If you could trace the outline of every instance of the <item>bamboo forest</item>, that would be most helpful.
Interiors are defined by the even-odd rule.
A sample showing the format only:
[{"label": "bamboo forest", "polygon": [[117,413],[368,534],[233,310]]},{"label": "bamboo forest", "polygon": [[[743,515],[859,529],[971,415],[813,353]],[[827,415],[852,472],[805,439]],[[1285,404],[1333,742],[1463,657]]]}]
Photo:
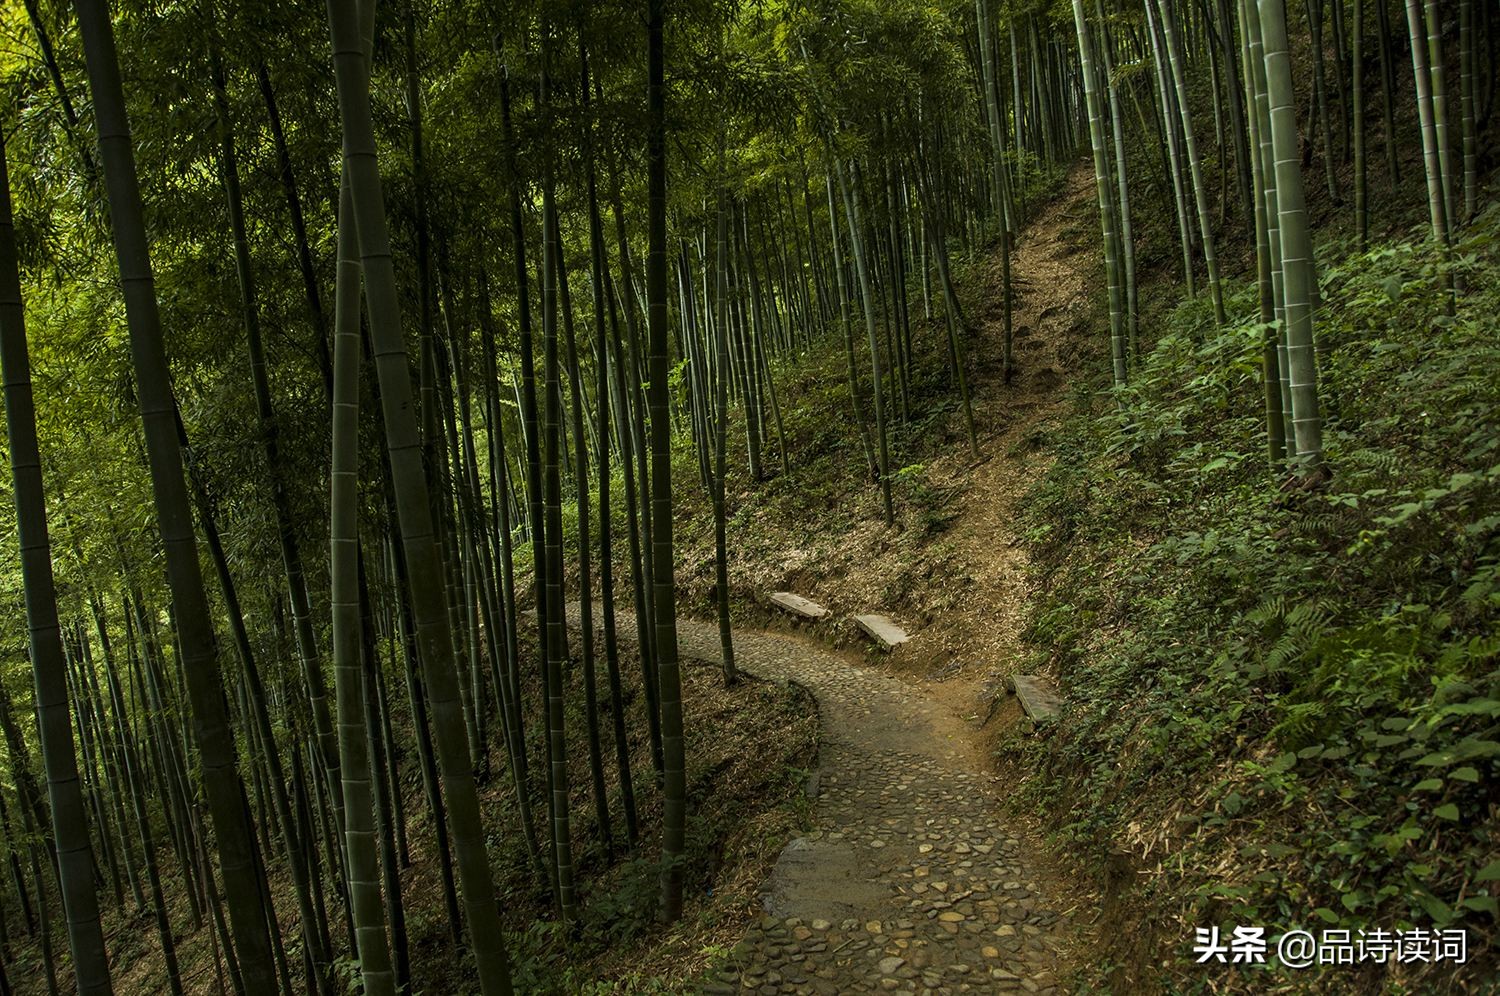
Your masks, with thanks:
[{"label": "bamboo forest", "polygon": [[367,996],[481,994],[1485,993],[1500,976],[1500,16],[1491,0],[452,0],[5,0],[0,5],[0,352],[5,420],[0,497],[0,995]]}]

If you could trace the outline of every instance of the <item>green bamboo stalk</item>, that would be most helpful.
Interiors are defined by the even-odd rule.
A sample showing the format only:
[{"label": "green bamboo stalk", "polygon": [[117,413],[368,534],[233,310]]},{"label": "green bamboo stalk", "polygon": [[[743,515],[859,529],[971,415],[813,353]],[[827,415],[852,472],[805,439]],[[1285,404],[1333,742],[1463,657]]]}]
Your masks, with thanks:
[{"label": "green bamboo stalk", "polygon": [[[1014,368],[1011,269],[1011,237],[1016,221],[1010,195],[1006,164],[1005,126],[1002,115],[996,52],[997,40],[994,35],[988,0],[975,0],[981,52],[981,65],[984,100],[992,147],[991,182],[1001,244],[1003,310],[1002,369],[1005,380],[1009,382]],[[924,239],[923,254],[925,259],[926,246]]]},{"label": "green bamboo stalk", "polygon": [[1271,270],[1273,312],[1275,325],[1281,418],[1283,429],[1283,449],[1287,459],[1295,457],[1297,452],[1293,423],[1289,367],[1286,350],[1285,300],[1280,235],[1279,204],[1276,188],[1275,154],[1272,138],[1270,106],[1260,17],[1254,7],[1255,0],[1241,0],[1247,7],[1245,18],[1250,54],[1249,65],[1256,89],[1256,114],[1259,118],[1260,158],[1265,190],[1265,213]]},{"label": "green bamboo stalk", "polygon": [[1208,276],[1210,293],[1214,306],[1217,323],[1222,326],[1226,320],[1206,191],[1194,131],[1188,106],[1185,70],[1182,63],[1178,30],[1171,9],[1165,0],[1154,0],[1160,13],[1170,69],[1176,93],[1177,105],[1181,120],[1185,151],[1197,209],[1202,249]]},{"label": "green bamboo stalk", "polygon": [[1329,199],[1336,202],[1338,198],[1338,188],[1334,168],[1332,130],[1326,93],[1323,42],[1323,0],[1305,0],[1311,43],[1310,47],[1313,65],[1314,95],[1314,106],[1319,125],[1323,164]]},{"label": "green bamboo stalk", "polygon": [[1268,459],[1273,472],[1284,466],[1286,455],[1286,430],[1280,389],[1279,334],[1272,269],[1271,230],[1268,224],[1267,174],[1262,149],[1270,145],[1263,132],[1261,109],[1265,97],[1258,85],[1255,61],[1260,55],[1252,46],[1246,8],[1252,0],[1243,0],[1234,4],[1241,29],[1240,59],[1245,67],[1242,82],[1247,112],[1246,119],[1249,136],[1252,195],[1252,217],[1256,240],[1257,282],[1260,321],[1262,325],[1262,379],[1266,415]]},{"label": "green bamboo stalk", "polygon": [[1313,322],[1313,299],[1316,281],[1312,248],[1305,210],[1294,99],[1283,0],[1260,0],[1260,14],[1274,154],[1283,278],[1288,369],[1297,456],[1308,473],[1323,469],[1322,422],[1319,408]]},{"label": "green bamboo stalk", "polygon": [[886,525],[895,523],[892,499],[889,445],[886,424],[885,400],[875,313],[874,292],[862,233],[863,225],[858,198],[853,194],[842,158],[834,154],[835,171],[844,204],[844,209],[851,247],[863,303],[872,368],[872,379],[879,461],[878,468]]},{"label": "green bamboo stalk", "polygon": [[108,994],[113,991],[94,881],[95,870],[68,707],[67,674],[58,616],[45,505],[45,493],[38,440],[6,152],[0,140],[0,366],[3,370],[7,430],[38,727],[56,844],[56,869],[79,993]]},{"label": "green bamboo stalk", "polygon": [[1117,237],[1114,225],[1114,207],[1110,190],[1107,140],[1105,135],[1102,104],[1095,75],[1092,46],[1086,23],[1082,0],[1072,0],[1072,4],[1087,106],[1090,141],[1093,153],[1096,193],[1100,216],[1110,309],[1110,326],[1113,381],[1116,387],[1123,387],[1127,382],[1124,310]]},{"label": "green bamboo stalk", "polygon": [[445,597],[444,572],[436,540],[421,442],[412,405],[410,365],[402,335],[401,316],[374,136],[369,87],[356,0],[329,0],[328,13],[353,215],[359,241],[370,328],[403,544],[406,548],[409,587],[420,647],[419,656],[429,693],[446,806],[450,819],[462,893],[482,993],[509,996],[511,989],[508,959],[503,943],[457,684],[457,671]]},{"label": "green bamboo stalk", "polygon": [[1445,245],[1449,240],[1449,220],[1445,192],[1445,153],[1441,151],[1433,93],[1434,77],[1429,68],[1427,52],[1423,37],[1421,0],[1406,0],[1405,6],[1407,18],[1417,106],[1422,140],[1424,168],[1426,176],[1430,222],[1434,239]]},{"label": "green bamboo stalk", "polygon": [[1174,96],[1168,81],[1167,61],[1162,50],[1161,34],[1153,10],[1153,0],[1147,0],[1144,6],[1148,36],[1153,56],[1153,67],[1157,82],[1156,90],[1160,122],[1167,139],[1168,163],[1182,259],[1184,282],[1188,299],[1194,299],[1195,287],[1187,197],[1183,184],[1179,126],[1174,113]]},{"label": "green bamboo stalk", "polygon": [[1448,136],[1449,127],[1447,105],[1448,100],[1441,20],[1437,0],[1425,0],[1424,6],[1428,67],[1431,79],[1431,107],[1434,125],[1434,136],[1440,164],[1440,183],[1449,238],[1457,224],[1458,215],[1455,200],[1455,171],[1451,160],[1451,141]]},{"label": "green bamboo stalk", "polygon": [[858,378],[849,308],[850,293],[846,285],[846,267],[842,256],[838,222],[838,212],[835,205],[833,173],[825,174],[830,232],[830,240],[840,313],[839,322],[842,330],[845,349],[846,370],[851,402],[861,442],[868,474],[875,480],[879,474],[879,465],[871,439]]},{"label": "green bamboo stalk", "polygon": [[[1350,0],[1352,7],[1352,104],[1351,112],[1353,139],[1354,206],[1358,239],[1361,249],[1367,244],[1369,221],[1368,215],[1364,107],[1364,70],[1363,63],[1364,41],[1364,0]],[[1375,0],[1380,4],[1386,0]]]},{"label": "green bamboo stalk", "polygon": [[1477,209],[1478,168],[1475,99],[1476,74],[1475,69],[1475,55],[1474,0],[1460,0],[1460,98],[1461,148],[1463,165],[1461,222],[1466,223],[1473,218]]},{"label": "green bamboo stalk", "polygon": [[647,0],[648,259],[646,269],[650,371],[649,403],[651,420],[651,503],[655,649],[660,696],[664,768],[663,776],[662,915],[668,924],[681,918],[683,901],[683,855],[686,812],[685,747],[675,601],[670,429],[668,415],[669,338],[667,292],[667,168],[666,157],[665,0]]},{"label": "green bamboo stalk", "polygon": [[276,985],[269,926],[274,920],[265,889],[219,669],[218,650],[196,545],[176,428],[176,408],[171,388],[121,76],[107,0],[75,0],[90,82],[111,220],[136,373],[136,382],[160,531],[166,555],[181,662],[191,702],[205,790],[213,823],[237,950],[248,987],[268,992]]},{"label": "green bamboo stalk", "polygon": [[[396,992],[378,869],[367,733],[364,713],[360,615],[357,580],[358,559],[360,316],[361,273],[347,166],[340,185],[335,303],[330,486],[330,598],[339,756],[341,765],[345,823],[344,833],[355,944],[365,993],[374,996]],[[374,4],[362,5],[372,13]]]},{"label": "green bamboo stalk", "polygon": [[1138,346],[1138,299],[1134,240],[1127,175],[1125,147],[1119,95],[1114,73],[1109,31],[1100,0],[1095,0],[1095,13],[1103,41],[1099,48],[1111,122],[1119,217],[1119,238],[1125,293],[1127,364],[1127,374],[1129,358],[1136,355]]},{"label": "green bamboo stalk", "polygon": [[1400,181],[1399,161],[1395,139],[1394,108],[1396,85],[1388,0],[1379,0],[1375,3],[1379,58],[1381,77],[1382,115],[1385,156],[1389,180],[1393,186]]},{"label": "green bamboo stalk", "polygon": [[[564,666],[567,662],[563,566],[563,524],[561,507],[562,405],[558,294],[560,263],[558,223],[555,205],[549,129],[543,154],[542,201],[542,302],[544,399],[542,437],[542,479],[546,542],[545,605],[546,723],[549,748],[552,843],[560,913],[566,923],[577,915],[573,870],[569,784],[566,747]],[[546,65],[548,54],[544,41],[539,109],[545,120],[549,114],[550,82]]]}]

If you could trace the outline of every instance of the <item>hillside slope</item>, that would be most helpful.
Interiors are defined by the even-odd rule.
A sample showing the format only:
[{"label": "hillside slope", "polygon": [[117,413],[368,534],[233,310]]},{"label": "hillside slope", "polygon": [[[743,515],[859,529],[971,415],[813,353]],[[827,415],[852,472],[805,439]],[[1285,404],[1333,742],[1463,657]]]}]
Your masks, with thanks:
[{"label": "hillside slope", "polygon": [[[1018,379],[1000,378],[998,268],[992,258],[969,267],[965,286],[984,330],[972,343],[981,459],[970,460],[957,410],[935,403],[907,438],[900,524],[880,527],[874,490],[826,455],[756,489],[745,484],[731,529],[731,580],[739,617],[771,618],[763,597],[782,588],[810,595],[839,612],[887,611],[916,635],[884,665],[942,697],[993,743],[1013,811],[1043,827],[1080,873],[1079,895],[1112,924],[1158,922],[1157,930],[1119,930],[1099,961],[1125,991],[1206,983],[1189,951],[1195,926],[1263,923],[1273,935],[1292,928],[1468,929],[1469,966],[1374,966],[1294,974],[1295,985],[1334,989],[1464,987],[1488,970],[1483,940],[1493,930],[1496,839],[1492,771],[1497,607],[1495,347],[1482,318],[1500,305],[1490,256],[1497,212],[1483,215],[1447,261],[1418,233],[1359,250],[1332,237],[1319,246],[1323,292],[1319,329],[1333,483],[1323,491],[1284,490],[1262,453],[1254,287],[1229,283],[1229,323],[1217,333],[1205,298],[1173,306],[1179,290],[1156,279],[1145,308],[1162,317],[1131,388],[1109,395],[1088,169],[1080,166],[1016,246]],[[1068,701],[1057,729],[1024,733],[1002,689],[1004,675],[1038,669],[1059,679]],[[711,555],[701,532],[687,554],[689,592],[707,609]],[[1214,987],[1259,989],[1269,980],[1238,969],[1213,976]],[[789,412],[821,389],[811,374],[793,387]],[[862,640],[849,623],[832,623],[827,638],[843,644]],[[1448,274],[1465,287],[1449,316]],[[806,432],[837,413],[812,407]]]}]

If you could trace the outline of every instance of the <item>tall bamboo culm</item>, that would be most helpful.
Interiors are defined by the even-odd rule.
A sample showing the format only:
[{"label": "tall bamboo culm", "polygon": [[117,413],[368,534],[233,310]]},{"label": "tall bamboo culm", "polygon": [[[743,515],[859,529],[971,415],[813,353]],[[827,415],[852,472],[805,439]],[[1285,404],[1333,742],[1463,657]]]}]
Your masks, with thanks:
[{"label": "tall bamboo culm", "polygon": [[1273,151],[1283,291],[1286,353],[1296,457],[1308,473],[1323,469],[1322,422],[1319,404],[1314,339],[1313,301],[1316,290],[1316,273],[1306,215],[1294,97],[1283,0],[1261,0],[1259,5]]}]

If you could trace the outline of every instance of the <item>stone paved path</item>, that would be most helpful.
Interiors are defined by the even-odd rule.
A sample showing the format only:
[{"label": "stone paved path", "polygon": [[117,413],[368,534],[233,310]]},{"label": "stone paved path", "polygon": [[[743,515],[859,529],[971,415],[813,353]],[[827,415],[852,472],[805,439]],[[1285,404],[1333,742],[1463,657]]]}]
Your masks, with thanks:
[{"label": "stone paved path", "polygon": [[[767,886],[765,915],[734,948],[733,968],[719,972],[704,992],[834,996],[845,993],[948,994],[1056,990],[1061,921],[1053,898],[1040,896],[1026,852],[998,813],[997,779],[984,772],[962,720],[909,685],[849,661],[812,641],[785,634],[741,630],[735,637],[736,662],[744,670],[766,679],[797,681],[818,698],[823,731],[814,832],[789,844]],[[680,619],[679,638],[682,657],[718,661],[718,637],[715,625]]]}]

